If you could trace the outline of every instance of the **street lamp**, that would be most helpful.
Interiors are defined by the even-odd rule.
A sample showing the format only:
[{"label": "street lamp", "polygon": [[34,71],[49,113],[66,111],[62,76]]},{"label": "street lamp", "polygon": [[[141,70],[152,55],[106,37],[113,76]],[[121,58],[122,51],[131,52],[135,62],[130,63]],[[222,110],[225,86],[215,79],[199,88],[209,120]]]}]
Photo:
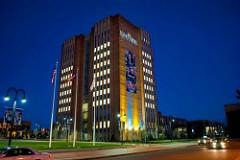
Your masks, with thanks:
[{"label": "street lamp", "polygon": [[173,124],[175,121],[175,119],[171,119],[170,122],[171,136],[171,143],[173,140]]},{"label": "street lamp", "polygon": [[66,137],[67,142],[69,138],[70,126],[72,123],[72,118],[68,118],[64,117],[64,122],[66,125],[66,132],[67,130]]},{"label": "street lamp", "polygon": [[120,134],[121,134],[121,119],[119,118],[121,118],[120,114],[117,114],[118,124],[118,126]]},{"label": "street lamp", "polygon": [[22,89],[17,89],[13,87],[10,87],[7,91],[7,92],[4,98],[4,101],[10,101],[11,97],[10,99],[10,93],[13,92],[14,94],[14,100],[13,98],[14,102],[13,100],[12,114],[11,125],[9,138],[8,145],[11,146],[12,133],[14,124],[15,122],[15,115],[17,103],[17,99],[20,94],[21,96],[21,103],[25,103],[27,102],[25,94],[25,91]]},{"label": "street lamp", "polygon": [[118,122],[119,129],[121,136],[121,144],[123,144],[123,135],[125,127],[126,114],[123,114],[122,116],[119,114],[117,114]]}]

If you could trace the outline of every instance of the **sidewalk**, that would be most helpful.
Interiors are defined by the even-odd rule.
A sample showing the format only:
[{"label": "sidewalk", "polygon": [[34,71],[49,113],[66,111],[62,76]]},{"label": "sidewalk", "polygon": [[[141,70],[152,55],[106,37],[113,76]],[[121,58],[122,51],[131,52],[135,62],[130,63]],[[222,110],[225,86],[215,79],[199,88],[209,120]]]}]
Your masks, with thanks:
[{"label": "sidewalk", "polygon": [[183,147],[191,145],[193,145],[193,143],[180,143],[176,144],[170,144],[166,145],[152,144],[142,145],[138,145],[131,147],[124,148],[108,149],[103,149],[95,150],[97,149],[91,150],[81,150],[77,151],[59,152],[51,153],[53,158],[57,160],[71,160],[76,159],[80,160],[85,159],[94,159],[107,157],[111,157],[123,155],[132,154],[149,152],[161,150],[165,150],[178,147]]}]

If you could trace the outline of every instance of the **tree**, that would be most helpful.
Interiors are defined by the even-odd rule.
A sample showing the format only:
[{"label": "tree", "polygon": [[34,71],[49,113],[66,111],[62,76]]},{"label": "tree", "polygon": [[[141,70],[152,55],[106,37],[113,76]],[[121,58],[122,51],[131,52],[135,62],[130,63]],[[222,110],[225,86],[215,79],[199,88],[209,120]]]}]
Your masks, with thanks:
[{"label": "tree", "polygon": [[236,95],[237,99],[240,99],[240,89],[237,89],[236,91]]}]

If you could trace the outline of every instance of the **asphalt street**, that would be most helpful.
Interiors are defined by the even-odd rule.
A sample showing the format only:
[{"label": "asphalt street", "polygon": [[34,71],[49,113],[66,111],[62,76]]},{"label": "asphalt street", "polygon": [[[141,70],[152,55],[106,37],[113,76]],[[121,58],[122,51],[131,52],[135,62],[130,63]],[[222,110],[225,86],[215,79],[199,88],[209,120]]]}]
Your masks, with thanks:
[{"label": "asphalt street", "polygon": [[141,153],[135,154],[131,154],[123,156],[110,157],[106,158],[98,159],[99,160],[240,160],[240,143],[238,142],[230,142],[229,148],[225,149],[208,149],[207,147],[195,145],[183,147],[175,148],[169,148],[169,149],[150,152]]}]

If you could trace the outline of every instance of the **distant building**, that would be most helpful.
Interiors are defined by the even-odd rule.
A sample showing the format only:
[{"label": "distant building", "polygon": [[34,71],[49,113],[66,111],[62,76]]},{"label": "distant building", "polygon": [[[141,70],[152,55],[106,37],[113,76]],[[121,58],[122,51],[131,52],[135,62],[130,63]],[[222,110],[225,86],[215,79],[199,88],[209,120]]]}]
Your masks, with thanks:
[{"label": "distant building", "polygon": [[[26,139],[30,138],[31,128],[31,122],[29,121],[22,121],[21,124],[17,125],[14,125],[13,128],[12,137],[15,138],[20,138],[18,139],[26,138]],[[8,138],[9,136],[11,126],[12,127],[11,123],[7,123],[4,119],[0,119],[0,138]]]},{"label": "distant building", "polygon": [[[148,135],[156,137],[156,96],[153,62],[153,53],[149,33],[138,27],[120,15],[113,15],[99,21],[92,27],[90,34],[75,36],[63,42],[62,48],[59,81],[58,98],[57,117],[56,128],[62,133],[58,134],[61,138],[69,137],[72,138],[73,130],[75,106],[77,106],[77,140],[92,140],[93,118],[93,106],[96,110],[96,141],[135,140],[140,140],[142,130],[146,130]],[[79,69],[78,88],[76,88],[76,75],[77,69]],[[91,83],[94,83],[95,88],[90,90]],[[78,93],[76,102],[76,93]],[[120,115],[119,119],[116,115]]]},{"label": "distant building", "polygon": [[199,138],[204,136],[213,137],[220,136],[224,135],[224,124],[215,121],[203,120],[198,120],[194,121],[188,121],[187,125],[188,131],[188,137],[191,138]]},{"label": "distant building", "polygon": [[225,106],[225,110],[227,122],[227,132],[231,138],[240,138],[240,104],[238,103],[236,104],[226,104]]},{"label": "distant building", "polygon": [[158,138],[161,139],[168,139],[175,138],[173,139],[187,138],[187,120],[185,119],[169,116],[165,116],[160,113],[162,112],[158,112],[158,121],[157,119],[158,125]]}]

